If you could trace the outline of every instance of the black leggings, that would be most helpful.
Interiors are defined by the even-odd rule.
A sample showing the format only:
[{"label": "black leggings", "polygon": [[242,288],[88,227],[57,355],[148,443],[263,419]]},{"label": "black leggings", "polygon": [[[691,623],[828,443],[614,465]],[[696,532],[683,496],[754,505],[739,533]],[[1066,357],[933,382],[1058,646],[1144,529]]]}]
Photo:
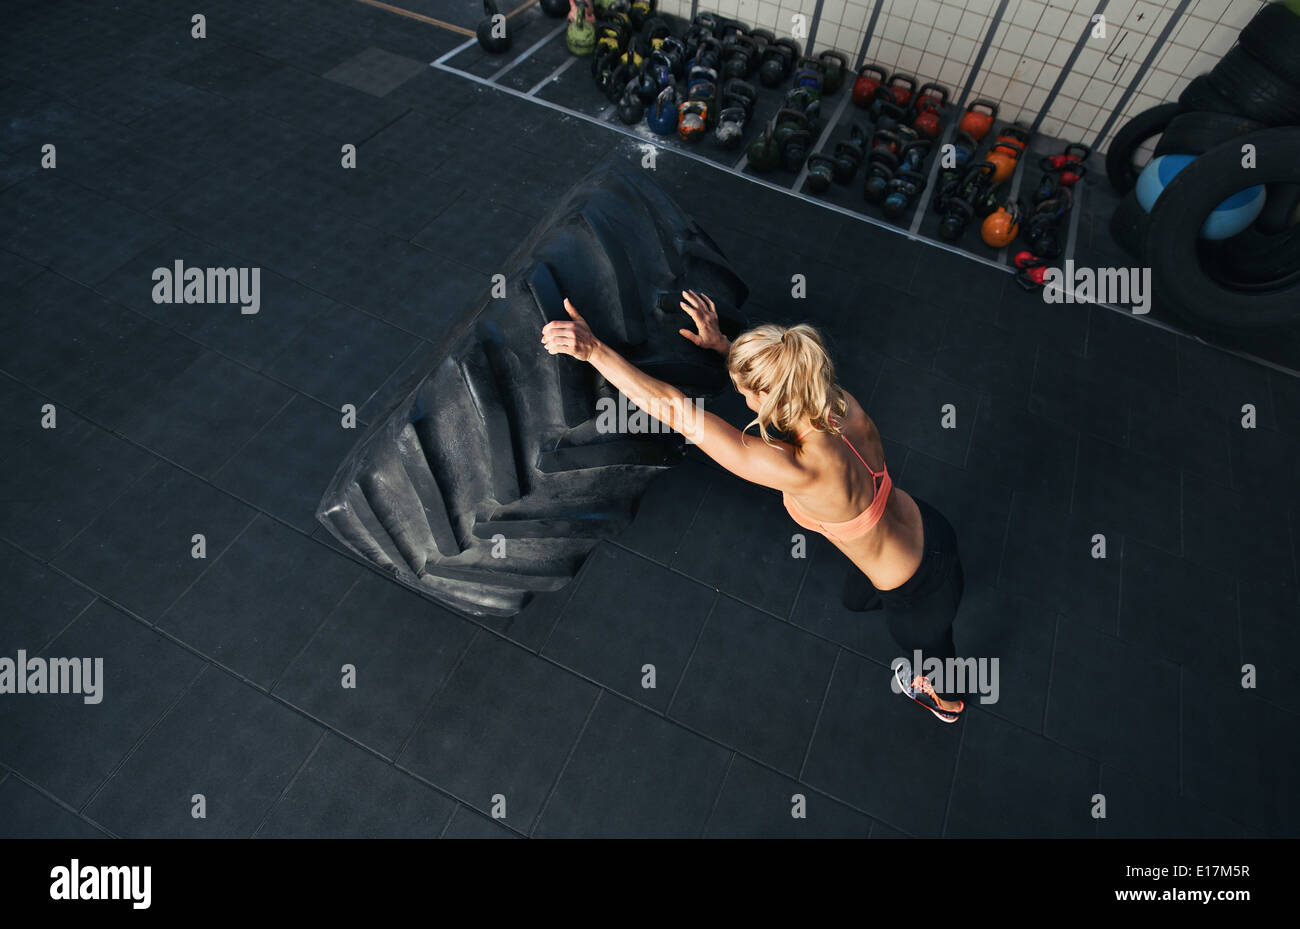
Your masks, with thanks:
[{"label": "black leggings", "polygon": [[[955,532],[944,516],[923,500],[912,495],[921,513],[923,528],[923,559],[913,576],[900,587],[889,590],[878,590],[856,565],[849,562],[842,595],[842,604],[848,609],[856,611],[883,610],[889,631],[909,662],[913,661],[913,651],[919,650],[924,658],[956,658],[952,629],[964,588],[964,579]],[[936,686],[936,692],[946,700],[960,699]]]}]

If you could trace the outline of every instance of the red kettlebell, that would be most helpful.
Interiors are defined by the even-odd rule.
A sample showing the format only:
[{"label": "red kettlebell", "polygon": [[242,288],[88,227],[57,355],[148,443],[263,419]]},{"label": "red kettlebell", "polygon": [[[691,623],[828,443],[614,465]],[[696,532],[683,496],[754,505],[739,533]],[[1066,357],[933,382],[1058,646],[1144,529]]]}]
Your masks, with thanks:
[{"label": "red kettlebell", "polygon": [[867,64],[859,68],[857,78],[852,89],[852,101],[856,106],[864,108],[869,107],[875,97],[877,87],[881,86],[886,79],[887,74],[885,70],[874,64]]},{"label": "red kettlebell", "polygon": [[1090,147],[1077,143],[1069,143],[1062,153],[1045,157],[1040,160],[1040,167],[1045,171],[1053,171],[1058,173],[1058,181],[1062,187],[1071,187],[1086,174],[1086,166],[1084,162],[1090,154]]},{"label": "red kettlebell", "polygon": [[978,142],[982,140],[990,130],[997,116],[998,109],[996,104],[988,101],[978,100],[968,105],[967,109],[959,124],[959,131],[968,134]]},{"label": "red kettlebell", "polygon": [[904,108],[910,103],[916,88],[917,82],[915,78],[904,74],[894,74],[889,80],[889,88],[893,94],[895,104]]},{"label": "red kettlebell", "polygon": [[914,104],[916,115],[911,125],[919,133],[931,139],[937,138],[941,130],[941,113],[948,100],[948,90],[937,83],[927,83],[921,87],[916,96]]},{"label": "red kettlebell", "polygon": [[1028,251],[1021,251],[1015,255],[1013,262],[1017,270],[1015,277],[1018,283],[1027,290],[1033,290],[1044,285],[1046,274],[1049,269],[1048,262]]}]

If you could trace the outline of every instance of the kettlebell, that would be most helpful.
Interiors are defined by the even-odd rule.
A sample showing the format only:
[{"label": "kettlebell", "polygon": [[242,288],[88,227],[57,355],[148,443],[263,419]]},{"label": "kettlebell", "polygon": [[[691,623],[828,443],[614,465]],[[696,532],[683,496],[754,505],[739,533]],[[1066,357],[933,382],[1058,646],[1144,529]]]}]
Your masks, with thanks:
[{"label": "kettlebell", "polygon": [[994,183],[1001,183],[1009,179],[1014,171],[1022,150],[1007,142],[998,140],[985,156],[986,160],[995,166]]},{"label": "kettlebell", "polygon": [[969,104],[959,124],[959,131],[968,135],[978,143],[985,137],[991,128],[997,116],[998,108],[996,104],[988,101],[978,100]]},{"label": "kettlebell", "polygon": [[646,21],[652,17],[657,9],[657,0],[632,0],[629,7],[629,17],[634,28],[640,30]]},{"label": "kettlebell", "polygon": [[958,196],[950,199],[946,212],[938,225],[938,233],[940,237],[948,241],[954,241],[960,237],[974,214],[970,205]]},{"label": "kettlebell", "polygon": [[982,222],[980,233],[985,244],[993,248],[1001,248],[1010,244],[1019,233],[1023,208],[1018,200],[1008,200],[987,216]]},{"label": "kettlebell", "polygon": [[540,0],[540,5],[544,13],[549,17],[558,18],[565,16],[569,11],[570,5],[567,0]]},{"label": "kettlebell", "polygon": [[1018,252],[1013,259],[1013,263],[1017,269],[1015,276],[1016,281],[1026,290],[1033,291],[1044,284],[1049,262],[1043,258],[1027,250]]},{"label": "kettlebell", "polygon": [[661,88],[657,80],[653,58],[645,60],[642,65],[634,82],[636,86],[635,92],[644,108],[653,102]]},{"label": "kettlebell", "polygon": [[587,0],[571,0],[571,7],[568,25],[565,36],[566,47],[574,56],[584,57],[592,54],[596,43],[595,25],[587,18],[590,11]]},{"label": "kettlebell", "polygon": [[730,149],[738,147],[742,139],[744,126],[746,119],[746,110],[741,106],[727,106],[725,103],[736,98],[729,97],[724,100],[724,106],[719,114],[715,134],[715,141],[721,148]]},{"label": "kettlebell", "polygon": [[744,106],[746,119],[751,118],[757,97],[757,90],[747,81],[733,78],[726,81],[722,87],[722,94],[724,99],[736,98],[734,103],[727,104]]},{"label": "kettlebell", "polygon": [[871,203],[878,204],[882,202],[888,191],[888,186],[893,177],[893,169],[887,161],[881,160],[870,161],[863,192],[864,199]]},{"label": "kettlebell", "polygon": [[824,50],[818,56],[823,71],[822,88],[823,94],[830,96],[836,94],[843,85],[848,66],[847,59],[842,53],[832,50]]},{"label": "kettlebell", "polygon": [[746,78],[753,70],[753,65],[755,58],[755,44],[748,36],[740,36],[731,40],[729,45],[724,42],[724,54],[723,71],[725,75],[731,78]]},{"label": "kettlebell", "polygon": [[493,0],[483,0],[484,19],[479,22],[476,29],[476,37],[479,44],[484,50],[492,54],[502,54],[511,47],[512,41],[505,15],[499,12]]},{"label": "kettlebell", "polygon": [[683,76],[687,58],[687,51],[685,45],[681,39],[675,36],[669,36],[663,40],[659,49],[667,56],[671,66],[671,71],[673,75],[679,78]]},{"label": "kettlebell", "polygon": [[824,74],[821,62],[813,58],[804,57],[800,59],[794,73],[793,82],[795,87],[805,87],[819,98],[823,92],[823,82]]},{"label": "kettlebell", "polygon": [[912,105],[916,115],[911,124],[919,133],[931,139],[937,138],[941,129],[941,113],[948,100],[948,92],[946,88],[936,83],[927,83],[920,88]]},{"label": "kettlebell", "polygon": [[888,85],[893,97],[894,104],[905,110],[911,100],[917,84],[916,79],[909,75],[895,73],[889,80]]},{"label": "kettlebell", "polygon": [[634,125],[640,122],[644,116],[645,106],[639,94],[639,82],[636,78],[627,83],[623,93],[617,104],[617,114],[621,122],[627,125]]},{"label": "kettlebell", "polygon": [[887,77],[885,70],[877,65],[867,64],[860,67],[852,91],[852,100],[855,105],[862,108],[870,107],[875,99],[877,88],[881,86]]},{"label": "kettlebell", "polygon": [[789,172],[794,173],[798,172],[803,165],[812,142],[812,134],[806,130],[795,130],[787,135],[781,150],[781,158],[784,169]]},{"label": "kettlebell", "polygon": [[796,131],[807,131],[809,127],[808,119],[802,111],[790,108],[782,108],[776,115],[774,122],[773,136],[779,147],[783,150],[789,136]]},{"label": "kettlebell", "polygon": [[719,27],[719,23],[717,15],[711,12],[704,11],[697,13],[691,24],[706,31],[711,35],[716,35]]},{"label": "kettlebell", "polygon": [[658,16],[653,16],[646,20],[641,31],[648,41],[652,50],[657,50],[665,39],[672,35],[671,29],[666,20]]},{"label": "kettlebell", "polygon": [[716,124],[718,116],[716,86],[711,83],[702,83],[692,86],[688,92],[687,99],[704,103],[706,107],[705,113],[706,127],[713,128]]},{"label": "kettlebell", "polygon": [[866,139],[865,129],[855,123],[851,128],[851,139],[838,141],[834,150],[834,179],[837,183],[846,184],[851,181],[861,163],[865,157]]},{"label": "kettlebell", "polygon": [[887,186],[888,192],[882,204],[882,210],[886,217],[892,219],[899,219],[926,185],[927,179],[923,173],[907,168],[902,168]]},{"label": "kettlebell", "polygon": [[760,81],[764,86],[772,88],[777,87],[790,75],[793,64],[799,54],[799,46],[790,39],[779,38],[765,49],[759,70]]},{"label": "kettlebell", "polygon": [[904,114],[903,109],[887,100],[890,94],[889,88],[881,88],[878,95],[878,99],[872,104],[871,114],[876,130],[894,131],[902,125]]},{"label": "kettlebell", "polygon": [[933,144],[929,139],[913,139],[903,144],[899,154],[900,164],[913,171],[920,171]]},{"label": "kettlebell", "polygon": [[685,142],[697,142],[703,135],[707,128],[708,106],[703,100],[686,100],[679,104],[677,132],[680,139]]},{"label": "kettlebell", "polygon": [[780,160],[781,148],[773,136],[773,127],[769,124],[765,128],[763,134],[751,141],[746,150],[746,156],[748,164],[759,172],[769,171],[776,167]]},{"label": "kettlebell", "polygon": [[661,135],[669,135],[676,131],[678,122],[677,101],[677,92],[674,84],[670,84],[660,92],[655,101],[648,109],[646,115],[647,123],[652,132]]},{"label": "kettlebell", "polygon": [[813,154],[807,158],[808,170],[806,181],[810,190],[815,193],[822,193],[829,189],[834,176],[835,164],[833,159],[822,154]]}]

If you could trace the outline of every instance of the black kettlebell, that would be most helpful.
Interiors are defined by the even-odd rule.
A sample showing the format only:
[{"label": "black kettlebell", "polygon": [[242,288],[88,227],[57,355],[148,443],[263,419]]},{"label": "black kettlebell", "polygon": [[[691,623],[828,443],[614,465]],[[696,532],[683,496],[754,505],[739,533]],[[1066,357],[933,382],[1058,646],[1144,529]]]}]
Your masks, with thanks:
[{"label": "black kettlebell", "polygon": [[617,105],[617,115],[624,124],[631,125],[639,123],[644,115],[645,105],[639,95],[639,82],[635,79],[629,81]]},{"label": "black kettlebell", "polygon": [[724,98],[736,98],[737,104],[743,106],[745,110],[746,119],[751,118],[757,97],[757,90],[748,82],[740,79],[732,78],[724,82],[721,91]]},{"label": "black kettlebell", "polygon": [[889,190],[889,175],[884,173],[890,170],[883,165],[873,165],[870,174],[867,178],[867,183],[862,188],[862,197],[869,203],[878,203],[885,199],[885,195]]},{"label": "black kettlebell", "polygon": [[841,141],[836,144],[832,161],[833,165],[833,177],[836,183],[845,184],[850,182],[862,160],[861,150],[848,141]]},{"label": "black kettlebell", "polygon": [[901,127],[904,116],[903,110],[895,104],[883,100],[878,97],[871,109],[871,115],[877,130],[895,131]]},{"label": "black kettlebell", "polygon": [[759,78],[763,86],[771,88],[777,87],[787,77],[792,59],[788,49],[775,43],[768,46],[763,55],[759,70]]},{"label": "black kettlebell", "polygon": [[483,7],[485,18],[478,23],[476,30],[476,38],[481,47],[486,51],[492,54],[501,54],[508,50],[512,43],[507,21],[505,15],[499,12],[493,0],[483,0]]},{"label": "black kettlebell", "polygon": [[823,93],[829,96],[835,94],[843,85],[848,66],[846,57],[838,51],[826,50],[819,54],[818,58],[822,64],[824,74],[822,86]]},{"label": "black kettlebell", "polygon": [[887,218],[894,219],[900,218],[912,202],[915,197],[926,186],[926,178],[924,174],[904,167],[888,185],[888,194],[882,204],[882,210]]},{"label": "black kettlebell", "polygon": [[809,148],[812,143],[812,134],[806,130],[796,130],[787,135],[781,154],[782,164],[786,171],[793,173],[798,172],[803,165]]},{"label": "black kettlebell", "polygon": [[723,70],[727,77],[742,79],[749,76],[753,69],[753,63],[755,56],[755,46],[752,40],[746,36],[739,36],[724,45],[724,59]]},{"label": "black kettlebell", "polygon": [[569,5],[568,0],[540,0],[540,5],[544,13],[549,17],[558,18],[567,16],[569,12]]},{"label": "black kettlebell", "polygon": [[821,154],[815,154],[808,157],[808,169],[807,182],[809,189],[816,193],[822,193],[829,189],[833,179],[835,168],[835,163],[832,158]]},{"label": "black kettlebell", "polygon": [[643,106],[648,106],[653,102],[661,88],[656,77],[655,62],[652,57],[644,61],[635,80],[636,87],[635,91]]},{"label": "black kettlebell", "polygon": [[974,214],[973,210],[969,203],[959,197],[951,197],[948,203],[947,211],[941,220],[938,229],[939,236],[948,241],[954,241],[960,237]]}]

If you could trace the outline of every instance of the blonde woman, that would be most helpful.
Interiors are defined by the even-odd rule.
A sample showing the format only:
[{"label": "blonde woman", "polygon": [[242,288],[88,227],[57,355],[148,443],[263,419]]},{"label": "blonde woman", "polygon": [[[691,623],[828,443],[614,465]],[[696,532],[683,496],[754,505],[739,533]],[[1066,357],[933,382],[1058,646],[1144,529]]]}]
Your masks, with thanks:
[{"label": "blonde woman", "polygon": [[[824,534],[851,561],[842,596],[845,607],[856,610],[882,609],[892,636],[910,659],[917,650],[927,658],[955,658],[951,627],[962,595],[963,579],[955,534],[946,519],[928,504],[891,485],[878,429],[853,397],[836,384],[833,365],[816,330],[810,326],[759,325],[730,341],[720,332],[715,307],[707,297],[686,290],[681,305],[699,330],[680,329],[680,334],[698,346],[725,354],[732,382],[756,416],[760,442],[713,414],[699,411],[678,388],[647,375],[595,338],[573,303],[564,301],[570,320],[550,322],[542,330],[542,343],[551,354],[566,354],[591,364],[635,405],[689,439],[723,467],[745,480],[781,491],[788,512],[800,526]],[[958,696],[936,690],[932,682],[901,659],[893,662],[900,690],[947,723],[958,721],[966,706]],[[795,438],[791,442],[771,437],[769,429]]]}]

